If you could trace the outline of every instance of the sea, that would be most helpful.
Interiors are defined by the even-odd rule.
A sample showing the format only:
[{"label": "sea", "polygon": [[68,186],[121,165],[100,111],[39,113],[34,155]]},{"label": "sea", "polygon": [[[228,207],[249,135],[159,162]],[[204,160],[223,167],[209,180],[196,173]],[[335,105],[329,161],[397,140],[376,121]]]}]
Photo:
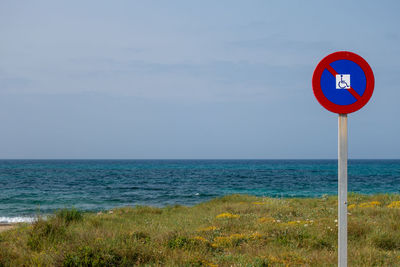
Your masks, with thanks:
[{"label": "sea", "polygon": [[[84,211],[96,212],[124,206],[148,205],[161,207],[169,205],[194,205],[218,197],[231,194],[245,194],[278,198],[308,197],[319,198],[325,195],[337,195],[337,160],[331,160],[0,160],[0,223],[29,222],[40,216],[46,216],[61,208],[74,208]],[[386,193],[400,193],[400,160],[348,160],[348,191],[365,194]]]}]

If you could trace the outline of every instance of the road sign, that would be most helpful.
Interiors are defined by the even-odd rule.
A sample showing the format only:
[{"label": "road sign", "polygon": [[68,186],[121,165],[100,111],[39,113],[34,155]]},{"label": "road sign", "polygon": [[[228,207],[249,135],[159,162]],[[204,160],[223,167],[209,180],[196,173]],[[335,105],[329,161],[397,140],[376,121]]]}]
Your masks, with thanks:
[{"label": "road sign", "polygon": [[321,105],[331,112],[339,113],[338,120],[338,267],[347,267],[347,179],[348,143],[347,114],[354,112],[362,108],[369,100],[373,94],[374,86],[374,78],[372,70],[368,63],[364,59],[358,55],[350,52],[342,51],[330,54],[320,61],[315,70],[312,79],[312,85],[315,96]]},{"label": "road sign", "polygon": [[366,61],[360,56],[354,53],[345,51],[341,51],[330,54],[320,61],[315,70],[312,79],[312,85],[315,96],[321,105],[331,112],[342,114],[346,114],[354,112],[362,108],[369,100],[373,94],[374,86],[374,77],[372,69]]}]

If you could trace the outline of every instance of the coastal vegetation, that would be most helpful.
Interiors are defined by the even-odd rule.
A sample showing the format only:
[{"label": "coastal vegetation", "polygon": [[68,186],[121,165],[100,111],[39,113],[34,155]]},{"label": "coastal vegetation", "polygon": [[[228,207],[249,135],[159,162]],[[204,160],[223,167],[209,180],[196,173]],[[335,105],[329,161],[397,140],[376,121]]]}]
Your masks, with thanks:
[{"label": "coastal vegetation", "polygon": [[[75,209],[61,210],[45,219],[39,218],[33,224],[19,224],[12,229],[0,233],[0,266],[130,266],[134,265],[153,266],[337,266],[337,197],[327,196],[319,198],[272,198],[241,195],[232,195],[215,199],[192,207],[182,206],[170,206],[162,208],[144,206],[124,207],[97,213],[83,213]],[[400,266],[400,195],[368,195],[349,194],[348,230],[349,266]]]}]

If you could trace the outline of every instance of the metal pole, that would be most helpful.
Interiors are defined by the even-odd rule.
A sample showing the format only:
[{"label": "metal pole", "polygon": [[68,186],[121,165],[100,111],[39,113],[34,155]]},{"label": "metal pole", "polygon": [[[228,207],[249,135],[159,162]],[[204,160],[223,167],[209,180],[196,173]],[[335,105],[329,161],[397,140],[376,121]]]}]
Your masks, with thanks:
[{"label": "metal pole", "polygon": [[347,177],[348,145],[347,114],[339,114],[338,121],[338,267],[347,267],[347,181],[348,175]]}]

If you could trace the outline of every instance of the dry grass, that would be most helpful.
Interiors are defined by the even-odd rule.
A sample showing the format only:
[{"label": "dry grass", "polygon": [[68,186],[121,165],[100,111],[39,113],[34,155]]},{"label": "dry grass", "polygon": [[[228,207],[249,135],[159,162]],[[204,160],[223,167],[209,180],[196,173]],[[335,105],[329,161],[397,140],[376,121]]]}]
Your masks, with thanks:
[{"label": "dry grass", "polygon": [[[0,266],[130,266],[135,265],[158,266],[336,266],[337,258],[337,198],[333,197],[298,199],[257,198],[252,196],[234,195],[216,199],[191,207],[173,206],[160,209],[152,207],[128,207],[115,209],[110,212],[99,214],[82,214],[74,210],[60,211],[47,220],[39,220],[31,225],[21,225],[0,234]],[[400,266],[400,201],[400,195],[379,195],[369,196],[353,194],[349,196],[349,204],[352,205],[349,211],[349,266]]]}]

